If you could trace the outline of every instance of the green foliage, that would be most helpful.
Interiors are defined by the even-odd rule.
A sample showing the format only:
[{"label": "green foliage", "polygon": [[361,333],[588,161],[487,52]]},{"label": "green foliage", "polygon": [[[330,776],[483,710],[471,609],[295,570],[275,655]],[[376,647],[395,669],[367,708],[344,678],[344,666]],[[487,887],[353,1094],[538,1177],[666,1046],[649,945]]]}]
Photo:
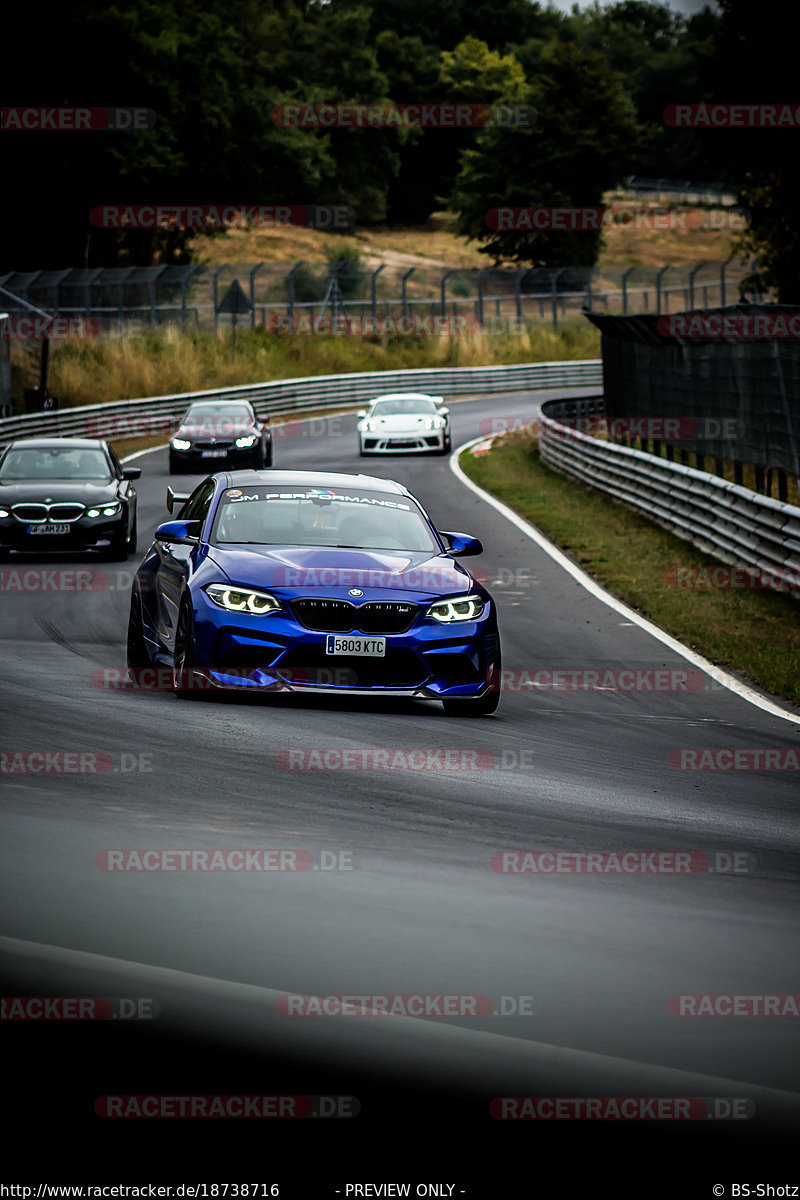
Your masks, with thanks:
[{"label": "green foliage", "polygon": [[556,43],[542,55],[538,76],[524,94],[524,102],[537,109],[537,122],[531,127],[487,126],[478,137],[476,149],[465,151],[450,202],[458,215],[456,227],[464,235],[483,243],[480,249],[495,261],[508,260],[537,266],[592,265],[600,249],[600,232],[533,232],[529,230],[491,230],[485,216],[493,207],[599,206],[604,192],[618,182],[628,166],[640,132],[632,103],[619,76],[611,70],[604,56],[582,50],[574,43]]}]

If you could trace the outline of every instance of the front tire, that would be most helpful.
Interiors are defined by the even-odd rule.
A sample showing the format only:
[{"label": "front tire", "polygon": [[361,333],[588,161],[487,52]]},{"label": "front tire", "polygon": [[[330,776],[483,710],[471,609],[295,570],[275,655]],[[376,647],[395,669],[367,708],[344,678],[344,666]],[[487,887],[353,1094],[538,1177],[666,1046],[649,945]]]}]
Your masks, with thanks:
[{"label": "front tire", "polygon": [[196,683],[194,634],[192,612],[188,601],[184,599],[180,606],[173,661],[173,692],[178,699],[195,699],[198,693]]},{"label": "front tire", "polygon": [[130,677],[133,683],[138,684],[140,671],[151,666],[144,638],[143,625],[143,614],[140,594],[137,588],[132,591],[127,634],[127,664]]}]

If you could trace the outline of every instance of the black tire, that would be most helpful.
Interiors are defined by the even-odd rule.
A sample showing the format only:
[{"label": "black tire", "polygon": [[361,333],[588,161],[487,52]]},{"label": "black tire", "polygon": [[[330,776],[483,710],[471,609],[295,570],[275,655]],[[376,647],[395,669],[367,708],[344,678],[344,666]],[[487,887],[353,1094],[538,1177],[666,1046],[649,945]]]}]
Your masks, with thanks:
[{"label": "black tire", "polygon": [[173,691],[178,699],[193,699],[197,697],[197,676],[194,670],[195,662],[194,634],[192,613],[188,601],[184,598],[180,607],[175,640],[175,649],[173,659]]},{"label": "black tire", "polygon": [[128,537],[128,545],[127,547],[129,555],[135,554],[137,550],[138,540],[138,534],[137,519],[135,516],[132,527]]},{"label": "black tire", "polygon": [[272,468],[272,445],[270,441],[265,448],[263,464],[264,468]]},{"label": "black tire", "polygon": [[169,462],[169,471],[170,475],[183,474],[183,462],[177,459],[170,453]]},{"label": "black tire", "polygon": [[0,547],[0,562],[6,562],[9,560],[11,551],[10,548],[4,547]]},{"label": "black tire", "polygon": [[501,688],[501,657],[498,649],[497,660],[493,667],[492,689],[479,698],[475,699],[444,699],[443,704],[445,715],[455,717],[478,717],[490,715],[495,712],[500,702]]},{"label": "black tire", "polygon": [[138,588],[132,589],[127,635],[127,663],[130,679],[138,685],[140,671],[152,666],[147,651],[143,631],[143,619],[141,598]]}]

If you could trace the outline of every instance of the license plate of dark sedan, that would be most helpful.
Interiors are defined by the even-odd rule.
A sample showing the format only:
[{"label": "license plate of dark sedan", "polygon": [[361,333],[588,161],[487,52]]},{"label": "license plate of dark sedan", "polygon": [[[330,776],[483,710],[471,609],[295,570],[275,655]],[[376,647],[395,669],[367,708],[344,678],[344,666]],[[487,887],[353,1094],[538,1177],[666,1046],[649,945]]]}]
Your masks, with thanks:
[{"label": "license plate of dark sedan", "polygon": [[205,450],[201,451],[201,458],[215,458],[227,456],[227,450],[221,449],[223,450]]},{"label": "license plate of dark sedan", "polygon": [[27,525],[27,533],[37,535],[49,535],[68,534],[71,527],[67,524],[61,524],[45,523],[43,524],[31,524]]},{"label": "license plate of dark sedan", "polygon": [[376,657],[384,657],[386,648],[386,638],[372,638],[329,635],[326,640],[326,653],[330,655],[338,655]]}]

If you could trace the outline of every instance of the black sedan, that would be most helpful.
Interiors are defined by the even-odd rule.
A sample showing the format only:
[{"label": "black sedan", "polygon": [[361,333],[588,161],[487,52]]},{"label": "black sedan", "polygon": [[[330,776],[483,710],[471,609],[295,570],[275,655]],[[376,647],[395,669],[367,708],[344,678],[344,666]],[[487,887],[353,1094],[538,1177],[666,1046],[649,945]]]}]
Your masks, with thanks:
[{"label": "black sedan", "polygon": [[245,401],[198,401],[191,405],[181,420],[170,442],[169,467],[171,474],[189,471],[205,474],[210,470],[240,467],[264,468],[272,465],[272,449],[271,434],[268,424],[260,421],[251,405]]},{"label": "black sedan", "polygon": [[123,561],[137,549],[137,495],[131,481],[140,478],[141,468],[123,467],[112,448],[102,439],[52,437],[21,439],[10,443],[0,454],[0,558],[7,559],[11,551],[96,550],[111,561]]}]

